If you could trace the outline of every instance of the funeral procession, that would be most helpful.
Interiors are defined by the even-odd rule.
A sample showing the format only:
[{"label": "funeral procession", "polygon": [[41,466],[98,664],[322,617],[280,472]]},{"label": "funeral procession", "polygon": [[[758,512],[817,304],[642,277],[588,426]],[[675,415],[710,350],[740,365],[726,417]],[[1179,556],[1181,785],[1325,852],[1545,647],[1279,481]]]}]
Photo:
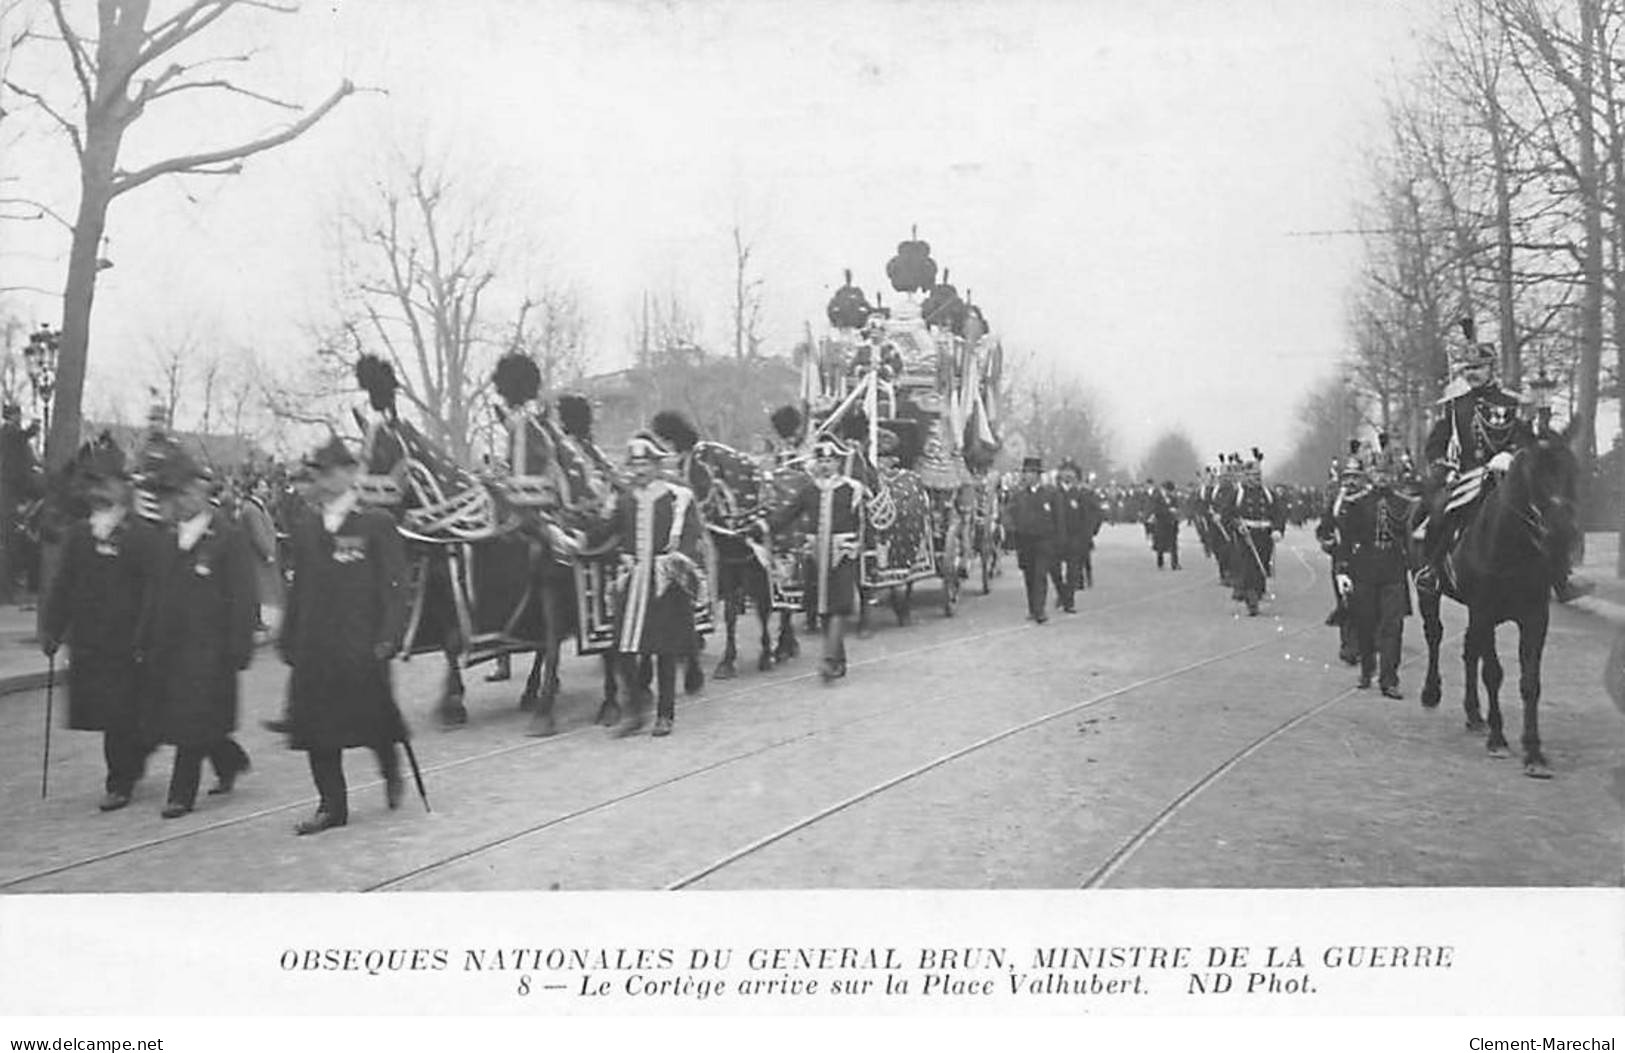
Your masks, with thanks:
[{"label": "funeral procession", "polygon": [[[924,69],[850,66],[851,38],[766,90],[727,77],[717,42],[676,33],[667,51],[615,37],[615,70],[529,71],[517,43],[486,37],[526,104],[495,138],[480,138],[496,75],[476,69],[444,140],[385,127],[418,100],[413,28],[279,5],[53,0],[7,8],[0,126],[0,888],[9,893],[1600,886],[1625,883],[1625,432],[1620,137],[1507,98],[1513,142],[1478,143],[1479,117],[1356,123],[1259,116],[1242,166],[1204,162],[1217,103],[1146,95],[1179,146],[1115,146],[1102,98],[1056,100],[1086,134],[1047,124],[1041,38],[984,53],[919,30]],[[1562,76],[1537,69],[1511,92],[1561,91]],[[879,4],[872,40],[903,32],[898,12]],[[250,48],[260,19],[286,69]],[[474,32],[426,4],[436,34]],[[1529,67],[1565,59],[1528,44]],[[973,99],[1001,91],[1001,118]]]}]

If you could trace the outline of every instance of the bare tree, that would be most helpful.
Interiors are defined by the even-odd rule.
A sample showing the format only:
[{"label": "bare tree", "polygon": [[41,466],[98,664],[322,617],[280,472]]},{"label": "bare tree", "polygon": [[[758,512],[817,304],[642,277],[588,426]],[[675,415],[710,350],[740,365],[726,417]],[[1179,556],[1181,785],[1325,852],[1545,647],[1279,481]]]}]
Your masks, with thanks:
[{"label": "bare tree", "polygon": [[[87,363],[89,325],[99,264],[99,252],[110,206],[116,198],[169,175],[223,176],[241,172],[243,160],[292,141],[309,130],[355,89],[347,80],[314,107],[302,107],[245,86],[219,73],[219,66],[246,64],[253,54],[222,55],[179,61],[174,55],[236,9],[289,15],[298,8],[272,0],[189,0],[169,16],[154,16],[152,0],[97,0],[97,26],[88,30],[72,24],[64,0],[48,0],[51,17],[76,94],[70,105],[9,78],[4,82],[11,92],[33,104],[63,131],[75,152],[80,172],[80,198],[74,222],[66,281],[55,412],[47,445],[48,462],[56,466],[71,457],[78,440]],[[281,130],[255,138],[162,159],[130,170],[119,165],[126,134],[156,105],[180,96],[217,96],[222,94],[244,97],[290,113],[294,118]]]},{"label": "bare tree", "polygon": [[751,262],[755,246],[744,237],[740,224],[736,221],[731,230],[734,253],[734,291],[733,306],[734,358],[754,357],[758,354],[761,342],[759,327],[764,280],[752,273]]},{"label": "bare tree", "polygon": [[375,178],[365,199],[341,216],[344,261],[341,274],[342,318],[322,348],[333,374],[344,371],[366,350],[379,353],[394,365],[404,402],[416,411],[428,433],[466,464],[472,460],[477,434],[488,431],[492,423],[489,400],[492,364],[503,351],[528,350],[560,379],[582,360],[584,325],[573,293],[534,291],[504,229],[503,210],[486,195],[454,179],[443,163],[397,157],[401,170]]}]

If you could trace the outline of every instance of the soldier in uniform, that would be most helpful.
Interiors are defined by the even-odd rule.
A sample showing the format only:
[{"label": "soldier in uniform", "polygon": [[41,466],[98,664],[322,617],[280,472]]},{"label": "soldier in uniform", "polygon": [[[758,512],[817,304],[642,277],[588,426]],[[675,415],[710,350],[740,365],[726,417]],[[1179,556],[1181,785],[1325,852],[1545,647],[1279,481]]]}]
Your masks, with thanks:
[{"label": "soldier in uniform", "polygon": [[1049,568],[1054,556],[1056,540],[1056,500],[1054,491],[1042,483],[1043,465],[1040,457],[1025,457],[1022,464],[1020,483],[1011,497],[1007,510],[1006,532],[1017,554],[1018,564],[1024,575],[1029,610],[1028,619],[1043,625],[1048,619],[1046,605]]},{"label": "soldier in uniform", "polygon": [[862,507],[868,495],[864,484],[844,471],[850,451],[834,438],[821,438],[813,448],[812,480],[770,518],[770,529],[777,534],[801,518],[812,525],[811,556],[805,563],[807,616],[823,627],[824,643],[821,676],[826,683],[845,676],[848,667],[844,641],[849,618],[857,611]]},{"label": "soldier in uniform", "polygon": [[1145,522],[1156,556],[1158,570],[1164,569],[1165,554],[1173,571],[1180,570],[1178,543],[1180,520],[1178,497],[1173,481],[1165,481],[1161,490],[1153,489],[1148,501],[1149,509]]},{"label": "soldier in uniform", "polygon": [[1097,500],[1091,492],[1080,487],[1081,469],[1072,459],[1062,461],[1057,471],[1056,514],[1056,551],[1051,573],[1059,608],[1067,613],[1075,613],[1075,592],[1085,587],[1084,569],[1089,561],[1089,554],[1103,517]]},{"label": "soldier in uniform", "polygon": [[253,557],[247,539],[222,512],[210,506],[210,476],[183,450],[173,447],[149,476],[168,528],[157,552],[140,647],[148,659],[157,741],[178,747],[163,818],[177,818],[194,810],[203,759],[209,758],[219,782],[209,793],[230,793],[238,777],[250,767],[249,757],[231,737],[238,720],[238,674],[252,663],[258,602]]},{"label": "soldier in uniform", "polygon": [[1284,533],[1284,512],[1273,492],[1263,483],[1261,471],[1262,454],[1255,446],[1252,460],[1241,465],[1239,485],[1225,492],[1220,512],[1233,539],[1231,565],[1234,598],[1246,604],[1249,616],[1256,616],[1271,573],[1275,533]]},{"label": "soldier in uniform", "polygon": [[616,626],[616,645],[631,707],[616,733],[623,737],[637,733],[646,723],[648,692],[637,672],[641,655],[654,657],[658,697],[654,736],[670,735],[674,719],[677,664],[692,658],[697,650],[693,603],[700,590],[702,526],[692,490],[668,477],[662,466],[672,455],[652,433],[641,432],[629,442],[627,464],[632,487],[619,509],[618,532],[623,552]]},{"label": "soldier in uniform", "polygon": [[1368,688],[1376,671],[1382,695],[1392,699],[1402,699],[1398,684],[1403,618],[1410,613],[1406,537],[1412,510],[1412,502],[1395,489],[1399,466],[1382,443],[1369,464],[1370,487],[1341,500],[1336,512],[1338,545],[1334,559],[1339,566],[1336,580],[1340,593],[1346,598],[1348,615],[1355,627],[1360,669],[1358,687]]},{"label": "soldier in uniform", "polygon": [[1334,607],[1326,620],[1326,625],[1338,627],[1339,633],[1339,659],[1347,665],[1356,665],[1361,661],[1354,620],[1350,616],[1347,595],[1340,583],[1348,574],[1340,526],[1344,503],[1369,491],[1370,481],[1366,467],[1360,456],[1360,440],[1350,440],[1348,455],[1340,466],[1334,468],[1334,478],[1315,531],[1321,549],[1332,559]]},{"label": "soldier in uniform", "polygon": [[139,653],[137,649],[141,618],[147,606],[159,531],[132,513],[123,452],[105,435],[101,441],[83,452],[77,466],[88,490],[89,518],[76,521],[67,531],[62,559],[43,610],[42,651],[52,657],[64,641],[70,647],[68,726],[76,730],[102,731],[106,775],[100,810],[111,811],[126,807],[151,751]]},{"label": "soldier in uniform", "polygon": [[407,618],[405,551],[392,517],[383,511],[358,507],[355,485],[360,463],[336,436],[305,462],[313,472],[318,512],[298,519],[292,543],[294,575],[278,649],[289,667],[288,732],[291,747],[305,752],[320,800],[315,814],[295,826],[301,836],[347,825],[349,808],[341,752],[348,748],[369,747],[377,757],[389,809],[398,808],[403,788],[397,746],[408,734],[393,695],[388,662],[399,652]]},{"label": "soldier in uniform", "polygon": [[[1493,374],[1497,358],[1494,344],[1475,342],[1476,331],[1471,318],[1461,322],[1467,345],[1455,358],[1457,375],[1441,400],[1443,410],[1424,444],[1424,456],[1430,468],[1435,492],[1423,530],[1426,565],[1417,572],[1424,585],[1436,583],[1446,555],[1479,502],[1490,474],[1506,472],[1517,449],[1533,440],[1532,428],[1520,414],[1522,403],[1517,395],[1501,387]],[[1548,553],[1552,566],[1556,599],[1566,603],[1591,591],[1590,583],[1571,581],[1570,555],[1565,546]]]}]

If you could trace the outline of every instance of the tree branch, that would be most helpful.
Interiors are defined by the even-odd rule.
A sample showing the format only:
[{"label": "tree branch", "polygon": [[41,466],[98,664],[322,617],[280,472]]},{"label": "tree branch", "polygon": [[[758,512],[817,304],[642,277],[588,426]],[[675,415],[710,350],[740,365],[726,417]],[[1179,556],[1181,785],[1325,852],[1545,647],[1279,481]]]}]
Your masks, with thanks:
[{"label": "tree branch", "polygon": [[8,79],[4,81],[5,86],[17,94],[31,101],[57,122],[67,133],[78,156],[82,157],[84,152],[83,141],[78,126],[64,117],[40,94],[25,88]]},{"label": "tree branch", "polygon": [[[217,89],[245,96],[277,107],[296,112],[302,109],[300,105],[282,100],[238,86],[225,79],[215,79],[203,81],[187,81],[144,94],[144,103],[177,94],[184,91],[200,89]],[[181,67],[170,67],[175,70]]]},{"label": "tree branch", "polygon": [[70,54],[75,75],[81,88],[82,96],[87,107],[93,102],[94,96],[89,71],[93,64],[81,38],[68,22],[63,7],[62,0],[51,0],[50,5],[54,19],[62,35],[62,39]]},{"label": "tree branch", "polygon": [[163,175],[183,173],[228,162],[240,160],[291,141],[310,129],[355,89],[349,80],[345,80],[334,93],[299,121],[278,133],[236,146],[162,161],[133,173],[124,173],[114,178],[111,196],[116,197]]}]

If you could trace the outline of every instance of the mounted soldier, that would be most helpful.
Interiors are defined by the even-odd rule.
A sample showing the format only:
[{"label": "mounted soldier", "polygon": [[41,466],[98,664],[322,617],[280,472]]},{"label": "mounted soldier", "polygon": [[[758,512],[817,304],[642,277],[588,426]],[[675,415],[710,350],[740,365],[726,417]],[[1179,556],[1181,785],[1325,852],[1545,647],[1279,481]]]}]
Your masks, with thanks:
[{"label": "mounted soldier", "polygon": [[1371,485],[1358,492],[1341,496],[1335,506],[1336,546],[1333,557],[1338,591],[1345,598],[1347,615],[1354,627],[1360,669],[1358,687],[1369,688],[1376,672],[1383,697],[1402,699],[1398,686],[1403,620],[1410,612],[1406,527],[1412,519],[1413,502],[1397,490],[1401,466],[1383,434],[1365,467]]},{"label": "mounted soldier", "polygon": [[[1534,440],[1533,428],[1520,412],[1525,404],[1519,395],[1502,387],[1494,374],[1498,356],[1494,343],[1477,343],[1474,320],[1465,317],[1460,323],[1466,342],[1454,358],[1455,377],[1438,403],[1443,407],[1423,446],[1434,490],[1423,531],[1425,564],[1418,572],[1419,586],[1438,589],[1445,555],[1476,512],[1487,490],[1510,468],[1514,454]],[[1569,602],[1591,591],[1589,583],[1570,581],[1570,554],[1565,550],[1548,552],[1554,574],[1554,593],[1559,602]]]}]

